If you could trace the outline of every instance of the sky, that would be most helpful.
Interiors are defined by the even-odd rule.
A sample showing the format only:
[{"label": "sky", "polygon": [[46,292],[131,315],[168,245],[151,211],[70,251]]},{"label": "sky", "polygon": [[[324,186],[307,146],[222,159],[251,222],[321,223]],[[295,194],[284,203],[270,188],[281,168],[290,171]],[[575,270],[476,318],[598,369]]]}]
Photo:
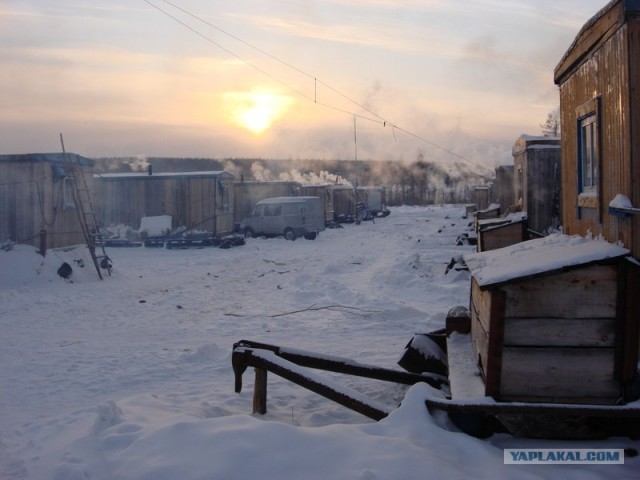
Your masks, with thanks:
[{"label": "sky", "polygon": [[249,0],[219,1],[191,0],[4,0],[0,1],[0,154],[61,151],[60,133],[68,150],[90,157],[135,156],[168,156],[187,157],[413,161],[419,158],[451,164],[460,161],[492,167],[512,162],[511,147],[519,134],[541,135],[540,125],[559,104],[557,87],[553,84],[553,70],[585,22],[607,3],[603,0],[475,0],[352,0],[348,1]]}]

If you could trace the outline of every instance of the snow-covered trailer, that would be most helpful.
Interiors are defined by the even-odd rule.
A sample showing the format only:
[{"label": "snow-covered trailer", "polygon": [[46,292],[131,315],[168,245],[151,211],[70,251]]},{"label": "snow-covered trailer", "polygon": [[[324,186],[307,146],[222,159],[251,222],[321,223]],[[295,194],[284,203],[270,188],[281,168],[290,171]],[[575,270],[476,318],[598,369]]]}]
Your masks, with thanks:
[{"label": "snow-covered trailer", "polygon": [[181,172],[173,173],[154,173],[150,172],[105,174],[94,174],[94,204],[98,220],[103,226],[124,225],[139,229],[143,217],[172,216],[172,230],[182,226],[188,230],[208,232],[215,237],[221,237],[233,233],[233,175],[224,171]]},{"label": "snow-covered trailer", "polygon": [[40,246],[43,250],[81,244],[85,242],[74,198],[74,177],[66,165],[70,162],[84,171],[84,176],[87,182],[87,188],[91,189],[91,178],[95,161],[72,153],[40,153],[38,154],[22,154],[0,155],[0,243],[14,242]]},{"label": "snow-covered trailer", "polygon": [[289,181],[247,181],[241,180],[233,183],[234,194],[233,217],[236,227],[238,227],[240,222],[251,214],[259,201],[267,198],[278,197],[296,197],[302,195],[302,186],[299,182]]}]

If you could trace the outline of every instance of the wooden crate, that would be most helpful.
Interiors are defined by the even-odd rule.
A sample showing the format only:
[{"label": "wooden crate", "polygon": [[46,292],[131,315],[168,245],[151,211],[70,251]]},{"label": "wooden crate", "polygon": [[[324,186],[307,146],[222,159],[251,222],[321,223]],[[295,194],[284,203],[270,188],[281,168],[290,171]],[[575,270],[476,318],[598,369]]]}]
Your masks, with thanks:
[{"label": "wooden crate", "polygon": [[481,220],[478,223],[478,237],[477,250],[480,252],[502,248],[526,240],[527,236],[527,222],[525,217],[518,220],[512,220],[508,219],[503,221]]},{"label": "wooden crate", "polygon": [[638,319],[631,313],[637,300],[625,298],[625,289],[631,275],[636,282],[637,273],[632,273],[621,259],[601,264],[591,264],[530,278],[515,279],[496,286],[481,287],[476,278],[472,277],[470,310],[473,351],[485,381],[485,394],[504,401],[604,404],[616,404],[623,396],[624,385],[636,375],[638,352],[637,343],[627,341],[638,338]]}]

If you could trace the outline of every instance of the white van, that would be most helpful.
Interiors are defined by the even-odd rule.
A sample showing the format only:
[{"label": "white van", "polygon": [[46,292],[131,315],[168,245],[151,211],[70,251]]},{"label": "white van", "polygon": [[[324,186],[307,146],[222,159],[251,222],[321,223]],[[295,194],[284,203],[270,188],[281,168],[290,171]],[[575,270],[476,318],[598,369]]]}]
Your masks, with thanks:
[{"label": "white van", "polygon": [[325,226],[323,204],[320,197],[304,196],[296,197],[276,197],[264,199],[257,202],[252,214],[240,222],[240,231],[247,237],[252,237],[258,235],[282,235],[288,240],[294,240],[299,237],[303,237],[313,240]]}]

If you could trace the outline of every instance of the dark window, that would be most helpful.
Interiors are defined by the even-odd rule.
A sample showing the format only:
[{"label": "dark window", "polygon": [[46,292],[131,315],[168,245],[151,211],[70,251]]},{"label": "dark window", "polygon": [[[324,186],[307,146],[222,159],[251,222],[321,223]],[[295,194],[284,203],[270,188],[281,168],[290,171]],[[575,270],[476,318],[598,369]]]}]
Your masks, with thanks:
[{"label": "dark window", "polygon": [[600,116],[599,107],[600,101],[599,97],[594,97],[576,109],[577,123],[577,133],[578,207],[599,208],[599,200],[598,200],[601,165],[599,138],[600,138]]},{"label": "dark window", "polygon": [[597,193],[598,173],[598,164],[597,159],[598,145],[597,118],[595,112],[579,120],[579,164],[581,184],[581,192],[590,193],[590,192]]}]

